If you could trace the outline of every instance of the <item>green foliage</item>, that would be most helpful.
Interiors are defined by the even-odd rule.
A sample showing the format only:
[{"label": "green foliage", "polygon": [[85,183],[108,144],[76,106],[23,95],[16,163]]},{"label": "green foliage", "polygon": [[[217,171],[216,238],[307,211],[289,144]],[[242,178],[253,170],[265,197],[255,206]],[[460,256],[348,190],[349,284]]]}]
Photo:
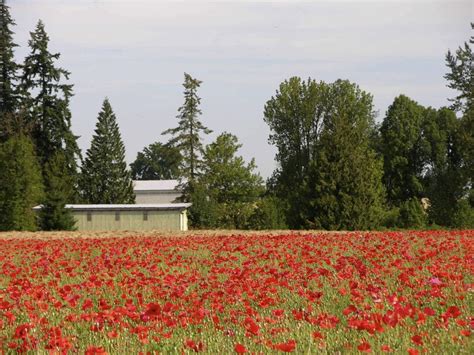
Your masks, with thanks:
[{"label": "green foliage", "polygon": [[190,213],[190,219],[194,227],[212,227],[244,229],[248,227],[248,221],[254,210],[254,204],[263,192],[263,182],[260,176],[254,172],[256,167],[253,159],[247,165],[241,156],[235,156],[241,146],[235,136],[229,133],[223,133],[217,137],[215,141],[206,147],[204,154],[202,174],[199,180],[192,187],[197,190],[191,194],[192,205]]},{"label": "green foliage", "polygon": [[[429,143],[429,155],[427,161],[426,178],[427,192],[431,205],[429,212],[430,221],[439,225],[455,227],[469,227],[472,223],[472,213],[468,198],[472,193],[474,169],[474,55],[469,44],[465,42],[463,47],[459,47],[454,54],[449,51],[446,56],[446,61],[449,71],[445,76],[448,81],[448,87],[458,91],[458,96],[450,100],[453,102],[452,109],[461,112],[462,116],[459,120],[452,111],[445,108],[438,110],[428,109],[425,121],[423,135]],[[470,44],[474,43],[474,37],[471,37]],[[470,25],[474,28],[474,24]]]},{"label": "green foliage", "polygon": [[457,200],[463,196],[464,192],[464,184],[461,171],[461,161],[459,153],[459,146],[457,138],[459,127],[459,122],[453,111],[445,108],[438,110],[429,108],[426,111],[423,133],[424,138],[428,144],[427,155],[425,163],[425,191],[430,203],[429,215],[431,223],[448,226],[452,224],[452,220]]},{"label": "green foliage", "polygon": [[169,145],[156,142],[144,148],[143,152],[139,152],[135,161],[130,164],[132,178],[135,180],[155,180],[178,179],[180,176],[180,166],[182,161],[182,157],[178,148]]},{"label": "green foliage", "polygon": [[22,98],[22,106],[28,110],[28,116],[33,128],[32,134],[37,154],[44,171],[45,164],[59,150],[65,155],[67,171],[73,180],[73,186],[77,189],[78,169],[77,163],[81,158],[81,153],[77,143],[77,137],[71,131],[71,115],[69,104],[72,93],[72,85],[62,82],[68,79],[70,73],[64,69],[57,67],[55,62],[59,60],[60,53],[53,54],[48,51],[49,38],[41,21],[39,21],[34,32],[31,32],[31,37],[29,41],[30,53],[25,59],[19,88]]},{"label": "green foliage", "polygon": [[[452,108],[457,111],[465,112],[474,109],[474,53],[469,44],[474,44],[474,36],[471,36],[469,43],[465,42],[463,46],[458,47],[454,54],[450,50],[446,55],[446,64],[449,68],[449,72],[445,76],[448,82],[448,87],[457,91],[458,91],[458,96],[450,100],[453,102]],[[471,23],[471,27],[474,31],[474,23]]]},{"label": "green foliage", "polygon": [[371,95],[361,90],[354,84],[340,80],[331,85],[331,114],[326,116],[320,138],[320,146],[311,173],[305,186],[310,187],[308,194],[313,197],[310,206],[314,211],[312,216],[310,209],[306,215],[309,225],[317,228],[332,229],[373,229],[380,225],[383,212],[384,197],[384,190],[381,182],[382,174],[382,163],[376,156],[375,151],[370,147],[371,129],[373,124]]},{"label": "green foliage", "polygon": [[5,130],[4,121],[8,118],[5,116],[15,113],[18,106],[18,94],[16,85],[18,65],[15,61],[14,54],[14,48],[18,46],[13,41],[13,33],[11,29],[15,24],[9,13],[9,8],[6,4],[6,0],[0,0],[0,140],[5,141],[9,136]]},{"label": "green foliage", "polygon": [[277,147],[276,161],[279,165],[272,178],[273,192],[283,200],[288,207],[286,215],[289,226],[293,228],[300,228],[304,222],[304,217],[300,216],[301,203],[305,200],[303,183],[307,177],[310,164],[314,159],[318,148],[318,144],[323,118],[327,112],[326,107],[329,100],[329,85],[323,82],[317,82],[309,78],[306,82],[297,77],[293,77],[281,83],[275,95],[265,104],[264,113],[264,120],[269,125],[270,131],[269,142]]},{"label": "green foliage", "polygon": [[457,203],[455,212],[452,221],[452,226],[456,228],[463,228],[470,229],[474,228],[474,205],[471,197],[471,202],[467,199],[462,199]]},{"label": "green foliage", "polygon": [[292,78],[280,84],[280,90],[265,104],[265,120],[271,128],[270,142],[278,148],[277,159],[280,166],[272,178],[273,190],[288,208],[286,215],[289,226],[293,228],[360,229],[376,228],[382,216],[382,209],[384,193],[381,183],[381,163],[371,147],[371,139],[375,133],[372,111],[372,97],[347,81],[339,80],[332,84],[320,83],[310,79],[306,82],[298,78]]},{"label": "green foliage", "polygon": [[203,184],[195,183],[193,187],[193,191],[191,197],[192,205],[188,211],[189,215],[188,215],[191,227],[195,229],[218,228],[219,224],[218,220],[220,211],[219,206],[215,201],[210,199],[207,188]]},{"label": "green foliage", "polygon": [[285,216],[283,208],[281,207],[283,202],[277,198],[272,196],[266,196],[259,199],[255,204],[254,209],[248,221],[248,229],[259,230],[286,229],[287,227],[285,220]]},{"label": "green foliage", "polygon": [[384,213],[381,225],[382,226],[386,228],[399,228],[399,226],[400,208],[396,207],[391,207],[393,208],[387,208]]},{"label": "green foliage", "polygon": [[401,204],[399,212],[399,216],[397,226],[403,228],[422,228],[426,226],[427,222],[427,215],[422,206],[419,200],[412,198]]},{"label": "green foliage", "polygon": [[73,185],[73,181],[71,177],[67,172],[67,165],[65,157],[61,152],[57,152],[46,164],[45,169],[45,198],[42,204],[42,208],[39,214],[40,220],[40,225],[42,230],[75,230],[75,220],[70,210],[64,206],[70,202],[74,195]]},{"label": "green foliage", "polygon": [[169,134],[173,135],[168,144],[179,149],[183,158],[181,170],[183,176],[189,183],[184,190],[190,190],[192,183],[198,176],[202,165],[201,156],[203,149],[200,136],[201,132],[205,134],[213,132],[206,127],[198,120],[198,116],[202,114],[199,107],[201,99],[197,95],[197,90],[202,82],[196,79],[192,78],[189,74],[185,73],[185,80],[183,84],[184,89],[184,104],[178,110],[178,127],[166,130],[162,134],[164,135]]},{"label": "green foliage", "polygon": [[125,158],[125,149],[121,137],[115,115],[107,98],[105,99],[96,125],[95,133],[92,139],[90,148],[86,151],[86,157],[83,164],[80,183],[83,200],[88,203],[97,204],[121,204],[134,203],[135,197],[130,173],[127,169]]},{"label": "green foliage", "polygon": [[383,179],[387,192],[388,203],[393,206],[398,206],[405,201],[414,197],[418,198],[422,197],[424,189],[422,181],[426,146],[422,136],[424,113],[424,108],[406,96],[401,95],[394,99],[393,103],[389,108],[380,129],[382,140],[381,150],[384,158],[384,174]]},{"label": "green foliage", "polygon": [[43,190],[40,167],[34,152],[34,147],[30,139],[22,135],[10,137],[6,142],[0,145],[0,230],[36,230],[36,216],[32,208],[40,202],[43,195]]}]

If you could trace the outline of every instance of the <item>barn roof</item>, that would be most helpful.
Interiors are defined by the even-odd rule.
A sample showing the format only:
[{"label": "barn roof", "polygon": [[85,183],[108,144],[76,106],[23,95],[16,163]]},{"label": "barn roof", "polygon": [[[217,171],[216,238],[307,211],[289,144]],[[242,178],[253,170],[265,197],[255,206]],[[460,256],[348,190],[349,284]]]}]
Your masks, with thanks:
[{"label": "barn roof", "polygon": [[[82,211],[101,210],[165,210],[183,210],[191,206],[191,203],[170,203],[166,204],[68,204],[64,207],[74,210]],[[34,210],[38,210],[43,207],[40,205],[33,208]]]},{"label": "barn roof", "polygon": [[179,180],[133,180],[134,191],[179,191]]}]

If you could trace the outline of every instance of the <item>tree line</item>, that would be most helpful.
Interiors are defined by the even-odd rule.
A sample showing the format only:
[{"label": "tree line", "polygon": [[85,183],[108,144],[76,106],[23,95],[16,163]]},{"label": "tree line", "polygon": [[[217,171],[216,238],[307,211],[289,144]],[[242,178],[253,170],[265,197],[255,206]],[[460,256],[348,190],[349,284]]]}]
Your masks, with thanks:
[{"label": "tree line", "polygon": [[[474,195],[472,191],[474,132],[473,121],[474,70],[473,39],[446,56],[448,86],[458,91],[449,108],[424,107],[404,95],[396,97],[380,124],[376,124],[371,95],[347,80],[338,80],[332,83],[294,77],[282,82],[274,95],[264,105],[264,119],[271,131],[269,142],[277,147],[277,168],[266,184],[256,170],[255,160],[247,162],[237,153],[241,146],[235,135],[225,131],[205,147],[202,142],[203,136],[213,132],[201,122],[199,88],[202,82],[184,73],[184,101],[177,114],[177,126],[163,131],[167,141],[160,140],[144,148],[128,168],[125,159],[125,149],[111,104],[106,97],[99,113],[91,145],[83,157],[71,128],[70,100],[73,95],[73,86],[68,80],[70,73],[56,64],[61,54],[48,51],[49,38],[40,20],[28,41],[30,52],[20,65],[14,59],[13,21],[4,0],[0,1],[0,230],[68,230],[74,228],[74,220],[65,205],[69,203],[117,204],[134,202],[132,179],[179,179],[183,193],[179,201],[191,202],[190,221],[194,228],[272,229],[279,228],[366,229],[389,228],[421,228],[433,225],[452,227],[474,227]],[[38,216],[31,208],[38,204],[44,205]]]}]

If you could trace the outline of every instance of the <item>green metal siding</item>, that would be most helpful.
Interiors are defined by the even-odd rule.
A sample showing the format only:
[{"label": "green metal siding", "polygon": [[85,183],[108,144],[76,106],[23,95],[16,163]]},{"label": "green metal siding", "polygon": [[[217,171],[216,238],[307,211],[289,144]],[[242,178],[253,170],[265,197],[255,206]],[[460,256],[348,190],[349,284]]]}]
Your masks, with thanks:
[{"label": "green metal siding", "polygon": [[[159,211],[153,210],[149,211],[128,211],[124,210],[118,211],[102,211],[93,210],[89,211],[73,211],[73,215],[76,220],[76,226],[78,230],[153,230],[174,231],[187,230],[187,220],[186,211],[172,210],[167,210]],[[116,222],[116,212],[120,213],[120,220]],[[87,214],[91,213],[91,221],[87,221]],[[148,216],[147,220],[144,220],[144,212],[146,212]]]}]

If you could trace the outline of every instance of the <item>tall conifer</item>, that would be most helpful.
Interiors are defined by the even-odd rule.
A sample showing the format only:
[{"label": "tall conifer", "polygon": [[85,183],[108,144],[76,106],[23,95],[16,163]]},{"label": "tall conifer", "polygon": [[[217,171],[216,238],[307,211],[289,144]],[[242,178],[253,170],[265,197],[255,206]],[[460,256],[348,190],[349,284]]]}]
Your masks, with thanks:
[{"label": "tall conifer", "polygon": [[197,96],[197,90],[202,82],[185,73],[185,80],[183,84],[184,89],[184,104],[178,109],[179,113],[176,117],[179,119],[177,127],[165,131],[161,134],[170,134],[173,136],[170,141],[170,144],[180,149],[183,159],[182,175],[188,180],[187,188],[192,190],[192,185],[199,174],[201,168],[202,162],[201,158],[203,150],[200,134],[203,133],[208,134],[212,132],[199,121],[198,116],[202,113],[199,107],[201,99]]},{"label": "tall conifer", "polygon": [[13,41],[13,32],[11,29],[15,24],[10,15],[8,7],[5,0],[0,0],[0,139],[5,140],[9,137],[5,129],[6,122],[17,109],[18,99],[18,95],[16,86],[18,65],[15,61],[14,56],[14,49],[17,45]]},{"label": "tall conifer", "polygon": [[46,163],[45,170],[45,196],[40,213],[40,226],[42,230],[73,230],[75,226],[75,220],[70,210],[64,206],[72,200],[73,188],[71,176],[67,173],[65,156],[59,151]]},{"label": "tall conifer", "polygon": [[31,52],[25,59],[21,78],[20,87],[22,99],[22,105],[28,109],[29,118],[33,125],[33,139],[36,146],[37,153],[44,170],[46,162],[52,158],[60,150],[65,157],[68,172],[74,180],[74,185],[77,185],[77,162],[80,158],[80,150],[77,144],[77,137],[71,131],[71,113],[69,109],[69,102],[72,95],[72,85],[64,82],[68,80],[70,73],[64,69],[56,66],[56,61],[61,57],[59,53],[52,54],[48,49],[49,39],[43,23],[39,21],[34,32],[30,32],[31,38],[28,42]]},{"label": "tall conifer", "polygon": [[125,149],[121,137],[115,115],[107,98],[105,99],[96,125],[95,134],[92,139],[91,146],[87,151],[82,170],[80,183],[84,201],[89,203],[96,204],[121,204],[134,203],[135,197],[130,173],[127,169],[125,158]]}]

